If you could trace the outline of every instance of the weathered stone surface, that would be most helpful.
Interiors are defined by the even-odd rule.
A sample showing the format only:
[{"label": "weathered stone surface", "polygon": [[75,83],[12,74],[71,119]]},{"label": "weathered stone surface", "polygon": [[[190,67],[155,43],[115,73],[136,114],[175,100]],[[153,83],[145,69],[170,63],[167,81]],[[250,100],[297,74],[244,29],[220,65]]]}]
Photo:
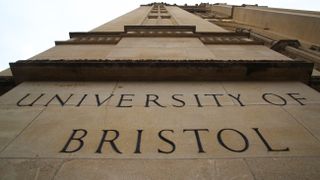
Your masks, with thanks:
[{"label": "weathered stone surface", "polygon": [[291,105],[283,108],[288,112],[309,131],[320,141],[320,130],[319,132],[320,122],[319,118],[320,116],[320,104],[309,104],[303,107],[299,107]]},{"label": "weathered stone surface", "polygon": [[286,37],[289,39],[299,39],[299,40],[314,44],[319,44],[320,42],[318,33],[317,33],[320,29],[320,21],[319,14],[315,12],[288,10],[273,8],[246,7],[238,7],[234,9],[233,17],[236,22],[249,25],[250,26],[262,28],[268,28],[268,30]]},{"label": "weathered stone surface", "polygon": [[286,158],[256,158],[234,159],[164,159],[160,160],[152,159],[139,160],[99,159],[72,159],[68,160],[58,159],[1,159],[0,164],[0,171],[1,179],[79,179],[291,179],[317,179],[320,177],[319,170],[319,158],[309,157],[290,157]]},{"label": "weathered stone surface", "polygon": [[[37,59],[46,60],[78,60],[83,59],[87,60],[108,59],[154,59],[165,60],[169,59],[176,60],[186,60],[191,59],[204,60],[208,59],[227,60],[289,60],[291,59],[282,55],[263,46],[259,45],[205,45],[197,38],[152,38],[122,38],[120,42],[116,45],[59,45],[28,59],[31,60],[39,60]],[[231,47],[233,51],[229,51]]]},{"label": "weathered stone surface", "polygon": [[303,158],[246,158],[246,162],[254,175],[255,179],[288,179],[292,180],[311,179],[320,179],[320,161],[319,157],[305,157]]},{"label": "weathered stone surface", "polygon": [[[56,42],[56,46],[25,61],[18,61],[10,65],[15,83],[22,83],[0,98],[0,179],[255,179],[320,179],[320,126],[319,121],[320,94],[301,82],[309,83],[313,64],[302,61],[294,61],[263,46],[259,42],[248,39],[249,33],[229,33],[224,29],[187,12],[176,6],[165,6],[158,4],[154,6],[144,6],[99,27],[88,33],[70,33],[70,40]],[[237,7],[233,15],[244,15],[239,11],[247,7]],[[220,12],[230,14],[230,9],[223,8]],[[147,24],[154,24],[158,26],[143,26]],[[61,81],[83,81],[81,82],[59,82]],[[252,6],[249,11],[257,11]],[[0,74],[9,75],[7,71]],[[160,26],[168,24],[174,26]],[[271,80],[279,82],[265,82]]]},{"label": "weathered stone surface", "polygon": [[160,38],[129,38],[123,38],[107,56],[108,59],[122,59],[141,60],[145,59],[164,60],[199,60],[214,59],[215,57],[213,53],[211,53],[209,49],[208,50],[198,38]]},{"label": "weathered stone surface", "polygon": [[59,45],[51,48],[33,57],[29,58],[29,60],[77,60],[82,59],[89,60],[106,59],[107,56],[114,47],[114,45],[107,45],[92,44],[88,45]]},{"label": "weathered stone surface", "polygon": [[197,32],[228,32],[228,31],[214,24],[207,21],[204,21],[199,17],[186,11],[174,6],[166,6],[166,8],[168,11],[173,17],[179,26],[180,25],[196,25],[196,28]]},{"label": "weathered stone surface", "polygon": [[223,60],[251,60],[255,61],[264,60],[280,60],[278,61],[285,60],[289,60],[291,59],[287,57],[277,52],[276,52],[265,46],[257,45],[206,45],[207,48],[214,54],[216,59]]},{"label": "weathered stone surface", "polygon": [[[199,106],[195,96],[197,96],[200,102],[201,106],[218,106],[211,94],[220,94],[221,96],[218,95],[218,100],[221,105],[233,105],[233,101],[226,93],[220,82],[193,82],[191,87],[189,83],[183,82],[177,82],[163,81],[161,82],[119,82],[114,92],[119,96],[121,94],[134,94],[134,96],[128,97],[133,99],[131,104],[138,106],[145,106],[146,102],[146,95],[149,94],[157,95],[159,97],[158,101],[160,105],[171,106],[182,106],[182,103],[172,99],[172,96],[174,96],[178,99],[185,101],[185,106]],[[116,105],[119,103],[119,98],[114,98],[116,99],[111,100],[111,104]],[[150,106],[159,106],[154,103],[150,103]]]},{"label": "weathered stone surface", "polygon": [[28,179],[42,180],[53,179],[63,161],[64,160],[58,159],[0,159],[0,179],[5,180],[30,180]]},{"label": "weathered stone surface", "polygon": [[[287,104],[299,105],[300,103],[296,100],[288,95],[288,93],[291,93],[293,97],[301,99],[299,101],[304,104],[309,104],[320,103],[320,99],[319,92],[299,82],[273,82],[268,82],[223,82],[222,84],[228,93],[234,94],[237,93],[241,94],[241,97],[245,104],[270,104],[269,101],[280,106],[286,103]],[[262,98],[263,94],[268,94],[264,96],[266,100]],[[304,100],[299,98],[305,98]]]},{"label": "weathered stone surface", "polygon": [[239,159],[221,160],[186,160],[176,159],[174,160],[73,160],[65,162],[61,169],[56,176],[57,179],[222,179],[253,179],[253,177],[243,161]]},{"label": "weathered stone surface", "polygon": [[[170,81],[154,82],[148,82],[93,82],[89,83],[75,82],[26,82],[21,84],[18,89],[14,89],[2,96],[0,100],[0,104],[7,105],[15,105],[21,100],[21,105],[28,105],[41,96],[33,105],[37,105],[44,106],[50,101],[49,105],[62,105],[54,96],[58,95],[63,102],[68,106],[84,105],[93,105],[97,106],[97,96],[101,103],[105,100],[107,101],[101,105],[109,104],[116,107],[122,99],[128,99],[126,104],[134,106],[145,105],[149,93],[151,99],[158,97],[157,101],[161,104],[169,106],[179,106],[183,105],[172,97],[185,101],[185,106],[218,106],[213,96],[215,95],[220,106],[231,105],[243,105],[262,104],[282,107],[290,104],[294,105],[315,104],[320,103],[320,99],[318,92],[301,83],[295,82],[191,82],[192,86],[187,82]],[[150,103],[151,106],[158,106],[154,103]]]},{"label": "weathered stone surface", "polygon": [[[319,165],[311,158],[320,158],[319,126],[317,122],[319,109],[319,94],[302,83],[294,82],[191,82],[90,82],[24,82],[0,98],[1,103],[0,107],[1,111],[0,125],[4,139],[0,156],[0,165],[9,164],[1,173],[6,178],[20,178],[22,174],[26,174],[27,179],[45,176],[61,179],[117,179],[121,178],[140,179],[219,179],[223,178],[250,179],[276,178],[301,179],[306,178],[317,179]],[[50,101],[57,93],[63,102],[72,94],[75,94],[64,105],[56,98]],[[307,174],[298,172],[300,163],[305,167]],[[261,97],[265,93],[272,93],[278,96],[268,96],[266,101]],[[205,94],[221,94],[216,101],[213,96],[205,96]],[[46,94],[38,101],[29,105],[42,93]],[[20,107],[17,102],[29,92],[30,96],[20,102]],[[287,93],[300,93],[292,98]],[[175,100],[171,96],[182,93]],[[291,165],[273,165],[278,163]],[[152,100],[147,100],[148,93]],[[287,103],[283,104],[281,96]],[[194,95],[198,95],[199,103]],[[80,102],[86,93],[86,98]],[[313,167],[308,172],[307,167]],[[98,102],[95,95],[99,95]],[[239,99],[235,98],[240,94]]]},{"label": "weathered stone surface", "polygon": [[124,25],[138,25],[142,24],[143,21],[148,13],[151,9],[151,7],[140,7],[124,15],[117,18],[98,27],[92,30],[93,31],[101,31],[105,32],[124,31]]},{"label": "weathered stone surface", "polygon": [[0,105],[0,152],[12,141],[41,113],[43,107],[33,107],[25,108],[21,109],[14,106]]},{"label": "weathered stone surface", "polygon": [[251,173],[246,163],[243,159],[216,159],[214,160],[210,160],[215,162],[215,175],[216,173],[215,179],[238,179],[249,180],[254,179],[254,177]]},{"label": "weathered stone surface", "polygon": [[[51,106],[46,109],[29,128],[28,128],[0,154],[3,157],[80,157],[113,158],[187,158],[232,157],[280,156],[320,156],[320,145],[317,139],[286,112],[279,107],[257,106],[239,107],[235,106],[215,107],[205,107],[199,108],[192,106],[183,108],[139,107],[124,108],[114,107],[97,107],[91,106],[75,107],[65,106],[67,107]],[[74,153],[61,152],[65,146],[74,129],[83,129],[87,131],[87,136],[83,138],[84,146]],[[108,143],[104,143],[97,154],[104,129],[118,131],[119,136],[115,142],[118,151]],[[270,151],[252,128],[258,128],[262,135],[273,149],[277,149],[282,151]],[[140,143],[141,153],[135,153],[138,135],[136,130],[143,130]],[[208,129],[199,131],[200,140],[202,144],[202,151],[197,143],[195,132],[190,129]],[[79,141],[73,141],[66,149],[71,152],[79,147]],[[170,140],[175,144],[175,149],[167,142],[160,138],[159,134],[163,129],[162,136]],[[235,130],[226,130],[220,135],[225,147],[218,140],[218,132],[225,128]],[[106,139],[112,139],[117,136],[114,131],[110,131]],[[79,131],[75,137],[83,136],[83,132]],[[248,140],[247,144],[241,134]]]},{"label": "weathered stone surface", "polygon": [[[214,178],[213,161],[189,160],[74,160],[65,163],[62,168],[57,175],[57,179],[192,179],[196,178],[201,179],[210,179]],[[81,169],[81,172],[78,170]]]},{"label": "weathered stone surface", "polygon": [[[85,82],[87,83],[81,82],[24,82],[19,85],[19,88],[13,89],[5,94],[0,98],[0,104],[5,105],[17,105],[17,102],[28,94],[31,94],[25,98],[21,103],[23,105],[27,105],[31,103],[35,100],[40,96],[41,96],[32,106],[43,106],[49,102],[55,95],[59,95],[62,101],[66,101],[65,105],[74,106],[78,104],[86,93],[91,95],[83,101],[83,105],[92,105],[96,104],[95,94],[101,94],[101,101],[105,98],[104,95],[108,96],[108,95],[112,94],[116,86],[116,82]],[[52,105],[60,105],[60,103],[56,98],[49,103]],[[67,102],[66,100],[70,97],[70,98]],[[42,97],[41,94],[45,94]]]}]

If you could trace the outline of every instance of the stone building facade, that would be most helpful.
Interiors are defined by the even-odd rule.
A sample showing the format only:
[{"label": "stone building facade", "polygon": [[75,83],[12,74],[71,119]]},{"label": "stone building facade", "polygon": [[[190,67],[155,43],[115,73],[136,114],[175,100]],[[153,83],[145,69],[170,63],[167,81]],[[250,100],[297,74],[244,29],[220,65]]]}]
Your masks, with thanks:
[{"label": "stone building facade", "polygon": [[[252,20],[245,23],[246,10],[257,7],[236,7],[218,4],[214,5],[204,4],[197,6],[180,6],[161,3],[155,3],[141,6],[134,10],[88,32],[71,32],[68,40],[55,42],[55,46],[26,60],[17,61],[10,64],[10,69],[0,73],[4,91],[13,88],[0,97],[0,175],[4,179],[208,179],[318,179],[320,175],[320,94],[308,85],[316,82],[317,71],[314,67],[317,59],[307,58],[311,54],[317,57],[317,51],[309,48],[317,49],[319,43],[312,34],[301,37],[297,34],[290,34],[294,39],[270,39],[263,30],[245,28]],[[294,53],[303,51],[299,55],[293,58]],[[268,45],[268,39],[273,41]]]}]

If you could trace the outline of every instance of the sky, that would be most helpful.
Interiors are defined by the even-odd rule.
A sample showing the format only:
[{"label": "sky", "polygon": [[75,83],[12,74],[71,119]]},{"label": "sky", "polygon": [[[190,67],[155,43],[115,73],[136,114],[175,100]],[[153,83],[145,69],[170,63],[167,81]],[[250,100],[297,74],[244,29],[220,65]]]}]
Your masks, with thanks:
[{"label": "sky", "polygon": [[[54,46],[54,41],[59,40],[67,40],[69,36],[69,32],[89,31],[100,25],[105,23],[130,11],[140,6],[140,4],[147,4],[155,1],[141,0],[52,0],[0,0],[0,71],[9,67],[9,62],[14,62],[18,60],[24,60],[29,58]],[[226,3],[234,5],[249,4],[256,4],[281,8],[320,11],[320,0],[228,0],[222,0],[220,1],[203,1],[211,3]],[[186,3],[191,5],[202,2],[195,0],[167,0],[166,3],[182,5]]]}]

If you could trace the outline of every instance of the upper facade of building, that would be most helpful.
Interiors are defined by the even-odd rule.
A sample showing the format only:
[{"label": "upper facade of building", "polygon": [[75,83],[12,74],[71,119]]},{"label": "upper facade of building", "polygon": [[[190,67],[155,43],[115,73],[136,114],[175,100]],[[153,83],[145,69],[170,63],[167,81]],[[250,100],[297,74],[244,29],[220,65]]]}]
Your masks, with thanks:
[{"label": "upper facade of building", "polygon": [[[270,40],[266,37],[258,34],[250,29],[239,29],[241,22],[248,19],[249,23],[259,23],[258,19],[251,19],[250,11],[256,7],[244,7],[247,11],[242,12],[243,6],[239,9],[234,6],[202,4],[198,6],[180,6],[161,3],[154,3],[143,5],[128,13],[87,32],[70,32],[70,39],[63,41],[57,41],[55,46],[24,61],[18,61],[10,64],[15,83],[31,80],[93,80],[97,81],[104,80],[117,80],[121,79],[130,80],[254,80],[296,80],[309,83],[314,63],[317,59],[316,53],[302,52],[303,56],[288,56],[288,51],[302,51],[299,49],[300,42],[294,39],[282,39]],[[312,56],[311,63],[307,62],[308,57]],[[228,24],[233,23],[235,27],[231,28]],[[264,11],[265,7],[258,9]]]},{"label": "upper facade of building", "polygon": [[[313,68],[313,62],[307,62],[305,58],[293,58],[285,56],[287,52],[309,52],[298,45],[301,41],[292,39],[270,39],[253,29],[240,29],[230,28],[226,22],[241,24],[232,18],[219,18],[210,12],[215,6],[207,5],[182,7],[156,3],[142,6],[129,13],[88,32],[72,32],[69,39],[65,41],[57,41],[55,46],[29,59],[14,62],[9,65],[13,75],[6,78],[16,83],[14,88],[0,96],[0,179],[139,179],[298,179],[320,179],[320,93],[308,86]],[[4,84],[3,77],[0,73],[0,88]]]},{"label": "upper facade of building", "polygon": [[180,6],[181,8],[199,16],[208,21],[218,25],[230,31],[249,32],[251,37],[263,41],[265,45],[293,59],[304,59],[315,63],[318,69],[320,62],[320,37],[319,33],[320,29],[320,12],[274,8],[270,8],[265,6],[253,5],[244,5],[238,6],[219,3],[215,4],[210,4],[206,3],[195,6]]},{"label": "upper facade of building", "polygon": [[244,33],[235,33],[220,27],[182,9],[177,6],[173,6],[162,4],[150,4],[138,8],[124,15],[85,33],[71,33],[71,39],[64,42],[57,42],[57,45],[51,49],[33,57],[29,60],[47,59],[52,60],[74,60],[87,59],[140,60],[220,60],[288,60],[290,59],[265,47],[259,42],[248,38],[248,34]]}]

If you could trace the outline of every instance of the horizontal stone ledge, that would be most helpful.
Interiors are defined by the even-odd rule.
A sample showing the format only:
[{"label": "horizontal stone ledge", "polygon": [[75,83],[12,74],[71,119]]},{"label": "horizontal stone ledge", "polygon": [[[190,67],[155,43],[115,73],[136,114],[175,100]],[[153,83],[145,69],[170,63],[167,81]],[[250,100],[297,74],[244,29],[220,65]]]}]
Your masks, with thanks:
[{"label": "horizontal stone ledge", "polygon": [[308,84],[310,79],[313,67],[312,63],[301,61],[277,60],[262,60],[257,61],[247,60],[231,60],[227,61],[223,60],[26,60],[24,61],[18,61],[14,63],[10,63],[10,65],[14,78],[17,83],[25,81],[95,81],[118,80],[186,80],[195,81],[216,80],[233,81],[256,80],[267,81],[271,80],[276,81],[300,81]]},{"label": "horizontal stone ledge", "polygon": [[156,25],[125,25],[124,28],[125,32],[127,32],[131,30],[135,30],[148,29],[154,30],[156,29],[160,29],[183,30],[187,30],[192,32],[196,32],[196,26],[190,25],[180,25],[176,26],[172,25],[160,25],[162,26]]},{"label": "horizontal stone ledge", "polygon": [[[250,33],[244,32],[196,32],[190,31],[194,33],[192,34],[180,34],[180,36],[186,36],[190,37],[190,36],[194,37],[211,36],[220,36],[229,37],[240,36],[249,38]],[[70,32],[69,35],[70,38],[82,37],[103,36],[114,36],[118,37],[119,36],[124,37],[128,36],[130,37],[134,35],[130,34],[128,35],[126,30],[126,32]],[[138,28],[129,28],[129,30],[138,32],[143,30],[148,31],[162,31],[160,30],[167,31],[165,30],[174,32],[175,31],[180,31],[187,30],[189,29],[179,26],[181,28],[174,28],[174,26],[170,28],[170,26],[159,26],[159,28],[152,26],[145,28],[145,26],[139,27],[141,26],[135,26]],[[138,37],[139,35],[140,34],[135,35]]]},{"label": "horizontal stone ledge", "polygon": [[[125,26],[125,32],[70,32],[69,34],[71,39],[66,41],[56,41],[55,43],[56,45],[67,44],[116,44],[121,38],[126,37],[148,37],[152,38],[159,37],[184,38],[199,38],[203,43],[208,44],[244,44],[251,45],[249,44],[260,45],[264,45],[263,41],[259,41],[255,40],[249,38],[250,33],[244,32],[195,32],[195,26]],[[108,41],[102,40],[97,40],[100,38],[108,38]],[[82,40],[86,38],[88,40]],[[117,40],[111,40],[115,38]]]}]

